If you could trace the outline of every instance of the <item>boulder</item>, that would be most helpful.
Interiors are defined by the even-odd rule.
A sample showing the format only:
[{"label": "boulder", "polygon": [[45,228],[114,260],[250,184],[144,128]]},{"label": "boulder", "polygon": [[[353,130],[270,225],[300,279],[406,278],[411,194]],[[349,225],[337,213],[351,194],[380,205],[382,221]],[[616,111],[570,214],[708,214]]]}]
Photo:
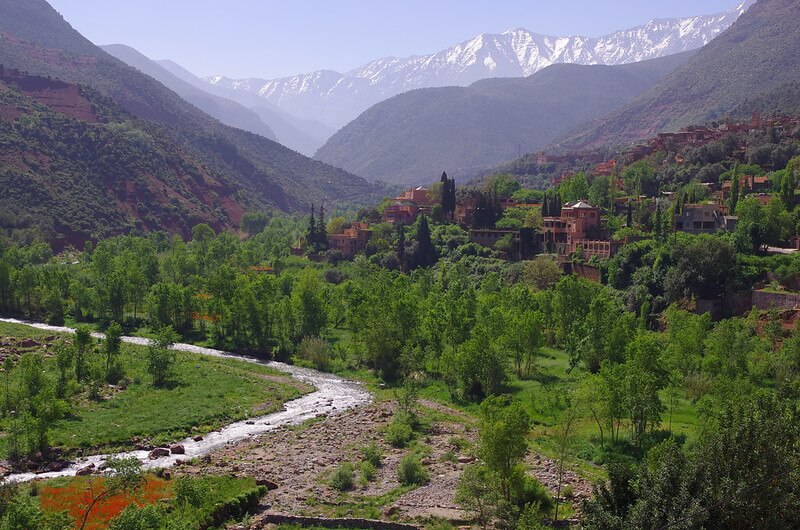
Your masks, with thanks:
[{"label": "boulder", "polygon": [[265,486],[269,492],[278,489],[279,485],[276,483],[270,480],[266,479],[258,479],[255,483],[259,486]]},{"label": "boulder", "polygon": [[179,444],[175,444],[170,447],[170,453],[173,454],[181,454],[181,455],[185,454],[185,448],[183,445]]},{"label": "boulder", "polygon": [[76,472],[76,476],[88,476],[93,474],[94,473],[95,465],[91,464],[87,466],[77,470]]},{"label": "boulder", "polygon": [[475,458],[471,456],[459,456],[457,460],[459,461],[457,462],[464,464],[474,462]]},{"label": "boulder", "polygon": [[22,340],[19,344],[20,347],[27,348],[31,348],[33,347],[40,346],[40,343],[35,340],[30,338],[27,338]]},{"label": "boulder", "polygon": [[154,460],[159,458],[166,457],[170,455],[170,449],[162,447],[159,447],[152,450],[149,454],[149,459]]},{"label": "boulder", "polygon": [[49,463],[45,468],[45,472],[58,472],[63,470],[68,467],[69,463],[62,461],[53,461]]},{"label": "boulder", "polygon": [[198,442],[203,441],[203,436],[198,435],[193,437],[193,441]]}]

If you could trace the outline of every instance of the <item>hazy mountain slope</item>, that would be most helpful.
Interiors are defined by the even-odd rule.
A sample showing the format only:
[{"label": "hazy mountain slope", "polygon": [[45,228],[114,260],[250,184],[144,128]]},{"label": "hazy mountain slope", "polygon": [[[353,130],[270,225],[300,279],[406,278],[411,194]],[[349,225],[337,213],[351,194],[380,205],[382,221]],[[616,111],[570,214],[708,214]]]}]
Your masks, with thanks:
[{"label": "hazy mountain slope", "polygon": [[195,87],[171,73],[133,48],[119,44],[100,46],[103,50],[143,73],[151,77],[180,96],[185,100],[199,109],[227,125],[252,132],[273,140],[278,141],[273,131],[261,119],[256,113],[233,101],[212,95]]},{"label": "hazy mountain slope", "polygon": [[210,84],[260,96],[295,116],[320,120],[338,129],[374,104],[412,89],[449,86],[466,86],[483,78],[528,76],[550,65],[562,63],[619,65],[656,58],[701,47],[732,24],[754,0],[749,0],[728,11],[714,15],[674,19],[658,19],[643,25],[596,38],[580,36],[552,36],[537,34],[524,29],[513,29],[501,34],[484,34],[429,55],[402,58],[392,57],[375,60],[346,73],[324,70],[272,80],[254,78],[237,80],[218,75],[206,79]]},{"label": "hazy mountain slope", "polygon": [[218,229],[232,226],[243,213],[243,205],[229,197],[237,188],[221,180],[195,160],[156,126],[136,119],[110,100],[89,89],[47,78],[27,76],[5,69],[0,74],[0,178],[0,225],[4,227],[39,227],[48,239],[60,246],[70,243],[80,247],[86,240],[137,230],[166,230],[188,235],[195,224],[205,222]]},{"label": "hazy mountain slope", "polygon": [[235,101],[256,113],[275,133],[280,143],[308,156],[312,156],[336,130],[315,120],[304,120],[296,117],[280,109],[264,99],[254,94],[232,90],[208,84],[175,62],[168,60],[154,61],[175,76],[197,88],[215,96]]},{"label": "hazy mountain slope", "polygon": [[483,169],[516,157],[519,153],[538,149],[577,125],[607,113],[639,95],[688,58],[692,51],[686,53],[630,65],[606,66],[553,65],[527,78],[487,79],[466,87],[420,89],[403,94],[374,106],[335,134],[317,154],[318,158],[372,179],[405,184],[427,182],[444,170],[457,177],[469,177]]},{"label": "hazy mountain slope", "polygon": [[0,64],[90,87],[109,97],[138,118],[148,120],[174,144],[231,190],[229,198],[241,205],[255,208],[274,207],[286,210],[305,209],[310,202],[358,199],[370,191],[369,186],[361,179],[331,166],[312,160],[261,136],[223,125],[183,100],[176,94],[154,80],[97,48],[73,29],[43,0],[0,0]]},{"label": "hazy mountain slope", "polygon": [[[675,130],[687,125],[702,123],[723,117],[730,113],[747,114],[752,110],[770,109],[776,112],[797,110],[798,104],[780,89],[789,83],[800,80],[800,25],[796,24],[800,16],[800,3],[796,0],[759,0],[729,29],[697,53],[693,58],[639,98],[609,116],[602,118],[590,126],[581,127],[558,144],[565,148],[582,148],[605,144],[619,144],[651,136],[660,131]],[[744,102],[759,99],[763,95],[780,100],[777,106],[767,105],[763,100],[751,109]]]}]

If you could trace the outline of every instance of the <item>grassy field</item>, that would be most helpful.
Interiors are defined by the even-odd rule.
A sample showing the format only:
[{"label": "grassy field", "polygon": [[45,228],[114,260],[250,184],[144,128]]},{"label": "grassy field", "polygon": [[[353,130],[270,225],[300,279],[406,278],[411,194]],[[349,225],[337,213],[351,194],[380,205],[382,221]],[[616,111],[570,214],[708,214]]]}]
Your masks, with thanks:
[{"label": "grassy field", "polygon": [[[103,398],[96,400],[89,399],[85,388],[74,386],[68,415],[53,426],[50,436],[53,445],[69,451],[80,449],[87,453],[129,448],[138,443],[161,443],[181,439],[193,432],[208,432],[231,422],[277,410],[287,401],[311,389],[299,385],[285,374],[263,366],[242,361],[214,358],[177,351],[174,383],[166,388],[154,388],[145,366],[145,347],[123,344],[120,359],[127,382],[124,388],[102,388]],[[41,341],[52,333],[38,331],[29,327],[0,323],[0,337],[33,338]],[[49,357],[45,361],[48,377],[56,379],[55,361]],[[0,438],[0,454],[4,453],[4,441]]]}]

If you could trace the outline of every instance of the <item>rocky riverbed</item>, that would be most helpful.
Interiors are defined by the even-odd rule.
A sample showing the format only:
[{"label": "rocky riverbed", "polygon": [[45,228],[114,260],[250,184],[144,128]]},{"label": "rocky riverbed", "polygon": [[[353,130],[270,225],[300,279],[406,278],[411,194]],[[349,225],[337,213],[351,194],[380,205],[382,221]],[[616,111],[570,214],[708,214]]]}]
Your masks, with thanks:
[{"label": "rocky riverbed", "polygon": [[[260,363],[290,374],[294,378],[315,388],[315,391],[285,404],[282,411],[230,424],[224,428],[201,437],[197,436],[174,442],[172,446],[181,448],[176,451],[170,446],[158,450],[146,449],[110,455],[93,455],[42,473],[17,473],[6,476],[5,481],[21,482],[39,478],[48,478],[93,473],[104,469],[105,461],[112,456],[137,457],[149,469],[173,466],[178,461],[202,456],[248,438],[274,430],[283,425],[298,425],[310,419],[318,417],[335,415],[370,402],[372,397],[359,383],[309,369],[276,362],[270,362],[238,356],[222,351],[185,344],[174,344],[173,349],[205,355],[243,360],[255,363]],[[2,322],[25,325],[56,333],[74,333],[74,329],[11,319],[0,319]],[[138,344],[147,344],[147,339],[139,337],[123,337],[123,341]],[[98,338],[103,338],[102,334],[93,334]]]}]

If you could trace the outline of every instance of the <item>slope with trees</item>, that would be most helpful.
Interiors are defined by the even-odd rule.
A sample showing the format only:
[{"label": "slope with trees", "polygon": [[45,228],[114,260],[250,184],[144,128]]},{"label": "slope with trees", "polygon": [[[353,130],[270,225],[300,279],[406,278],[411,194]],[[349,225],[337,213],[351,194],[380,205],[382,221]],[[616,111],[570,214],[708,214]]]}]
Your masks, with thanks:
[{"label": "slope with trees", "polygon": [[[753,110],[765,110],[783,114],[791,113],[798,108],[797,91],[785,92],[800,75],[800,31],[795,21],[800,14],[800,6],[794,0],[759,0],[727,30],[699,51],[688,61],[655,86],[622,108],[591,124],[578,127],[556,145],[569,149],[618,144],[650,137],[659,132],[677,130],[684,126],[721,119],[731,114],[749,116]],[[758,100],[761,95],[779,96],[766,105],[746,105],[747,101]]]},{"label": "slope with trees", "polygon": [[513,158],[520,153],[539,149],[577,125],[610,112],[642,93],[689,57],[688,53],[624,66],[553,65],[525,79],[490,79],[477,82],[468,87],[453,87],[415,90],[393,98],[374,106],[338,132],[317,152],[316,157],[370,179],[380,179],[391,183],[416,184],[426,181],[446,168],[456,177],[472,176],[480,170]]}]

